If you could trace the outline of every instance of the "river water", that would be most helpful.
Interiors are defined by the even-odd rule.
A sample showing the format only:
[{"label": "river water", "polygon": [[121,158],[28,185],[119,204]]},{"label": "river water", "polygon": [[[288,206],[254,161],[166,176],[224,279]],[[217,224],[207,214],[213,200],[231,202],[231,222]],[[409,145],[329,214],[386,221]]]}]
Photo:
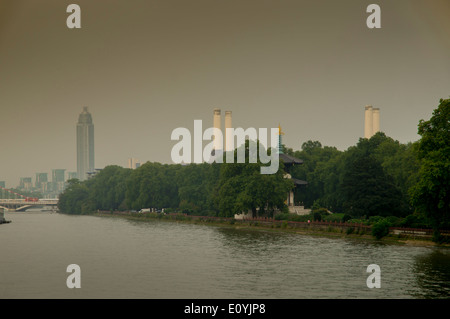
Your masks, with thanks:
[{"label": "river water", "polygon": [[[234,299],[265,298],[286,299],[333,298],[450,298],[450,249],[441,248],[405,246],[343,239],[334,239],[278,232],[242,230],[224,227],[187,224],[155,220],[147,221],[133,221],[115,217],[73,216],[47,212],[31,211],[27,212],[6,212],[4,217],[12,223],[0,225],[0,298],[101,298],[206,299],[217,298]],[[81,288],[68,289],[66,283],[69,274],[66,267],[72,263],[80,266]],[[371,263],[379,265],[381,273],[381,287],[369,289],[366,283],[368,277],[367,268]]]}]

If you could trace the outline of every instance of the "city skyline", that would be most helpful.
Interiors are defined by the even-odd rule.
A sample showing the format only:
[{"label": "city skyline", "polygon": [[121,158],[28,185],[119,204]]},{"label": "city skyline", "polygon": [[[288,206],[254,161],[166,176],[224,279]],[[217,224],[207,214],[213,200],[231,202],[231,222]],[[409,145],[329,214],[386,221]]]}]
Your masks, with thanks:
[{"label": "city skyline", "polygon": [[82,107],[87,106],[95,118],[95,169],[115,164],[126,168],[128,157],[139,158],[143,164],[147,161],[171,163],[170,150],[174,144],[169,135],[177,127],[191,128],[194,119],[199,119],[212,125],[211,111],[215,108],[233,111],[233,127],[284,127],[283,143],[297,151],[302,143],[312,139],[344,151],[364,136],[364,105],[382,109],[380,131],[402,143],[418,141],[417,126],[420,119],[429,119],[440,98],[448,98],[450,83],[450,38],[450,23],[446,16],[450,9],[450,3],[444,0],[420,1],[416,0],[376,1],[382,7],[382,29],[370,30],[365,26],[367,4],[357,0],[329,1],[228,1],[223,3],[207,1],[109,1],[107,6],[101,3],[83,0],[77,1],[82,10],[82,29],[70,31],[65,25],[67,1],[0,1],[0,112],[0,162],[0,181],[5,180],[8,187],[15,187],[21,178],[60,168],[77,171],[74,125]]}]

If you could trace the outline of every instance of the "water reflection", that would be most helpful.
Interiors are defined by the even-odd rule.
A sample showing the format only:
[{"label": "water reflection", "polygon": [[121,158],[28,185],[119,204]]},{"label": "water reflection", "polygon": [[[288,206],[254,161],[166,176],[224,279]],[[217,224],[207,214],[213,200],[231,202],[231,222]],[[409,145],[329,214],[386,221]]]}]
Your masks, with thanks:
[{"label": "water reflection", "polygon": [[450,298],[450,251],[446,250],[436,249],[425,255],[416,256],[412,270],[415,274],[416,284],[421,289],[412,292],[413,296],[420,298]]},{"label": "water reflection", "polygon": [[258,243],[265,243],[261,248],[274,245],[278,245],[282,243],[284,238],[285,238],[284,234],[275,234],[268,232],[257,230],[254,231],[246,229],[247,230],[243,230],[232,228],[218,228],[218,233],[222,235],[222,238],[225,245],[234,249],[240,249],[247,250],[250,248],[255,249],[255,246],[259,247]]}]

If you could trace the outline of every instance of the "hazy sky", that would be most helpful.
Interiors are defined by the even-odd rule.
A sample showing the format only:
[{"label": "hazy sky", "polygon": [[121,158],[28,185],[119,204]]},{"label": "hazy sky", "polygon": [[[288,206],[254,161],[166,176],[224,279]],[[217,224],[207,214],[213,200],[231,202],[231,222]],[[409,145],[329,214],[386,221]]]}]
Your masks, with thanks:
[{"label": "hazy sky", "polygon": [[[213,109],[232,110],[234,127],[277,127],[280,123],[285,133],[283,143],[296,150],[309,138],[344,151],[364,134],[364,106],[370,104],[380,108],[382,132],[403,143],[418,140],[417,125],[420,119],[429,119],[440,98],[449,98],[450,91],[450,0],[444,0],[201,0],[0,0],[0,180],[7,180],[7,188],[18,185],[20,177],[35,176],[35,172],[50,172],[56,167],[76,172],[76,123],[83,106],[88,106],[95,125],[95,160],[97,169],[112,164],[126,166],[128,157],[135,157],[143,161],[171,162],[170,151],[176,142],[170,140],[171,131],[178,127],[193,128],[194,119],[203,119],[205,128],[212,125]],[[373,2],[381,6],[382,29],[368,29],[366,7]],[[72,2],[81,6],[82,29],[68,29],[66,8]]]}]

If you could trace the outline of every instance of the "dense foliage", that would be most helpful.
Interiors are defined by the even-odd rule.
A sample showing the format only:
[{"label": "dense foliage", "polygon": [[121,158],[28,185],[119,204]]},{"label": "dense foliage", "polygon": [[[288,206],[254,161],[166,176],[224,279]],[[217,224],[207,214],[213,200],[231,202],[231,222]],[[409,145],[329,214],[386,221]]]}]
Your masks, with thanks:
[{"label": "dense foliage", "polygon": [[316,203],[336,213],[346,213],[354,217],[368,217],[376,215],[387,216],[405,216],[413,212],[414,208],[410,204],[411,199],[408,190],[417,181],[420,164],[414,152],[414,147],[412,143],[402,144],[380,132],[369,139],[361,138],[356,146],[352,146],[345,151],[340,151],[333,147],[322,147],[320,142],[309,141],[303,144],[301,151],[288,151],[294,156],[304,160],[304,164],[293,168],[292,175],[309,182],[306,188],[297,190],[296,198],[306,206],[311,207]]},{"label": "dense foliage", "polygon": [[[82,214],[100,210],[139,210],[143,208],[167,209],[177,210],[187,214],[208,215],[230,217],[243,212],[261,213],[273,214],[274,209],[284,210],[286,206],[284,202],[289,191],[293,186],[293,182],[285,178],[282,168],[276,174],[264,175],[260,173],[261,163],[236,163],[226,163],[228,164],[209,163],[182,165],[172,165],[147,162],[136,170],[127,169],[117,166],[108,166],[102,170],[94,177],[86,181],[70,180],[68,188],[60,196],[58,205],[61,212],[73,214]],[[245,146],[247,159],[249,150],[248,140]]]},{"label": "dense foliage", "polygon": [[418,134],[422,136],[417,146],[417,153],[421,163],[418,182],[411,188],[412,202],[418,210],[430,219],[435,230],[436,241],[441,240],[438,229],[449,225],[450,217],[450,114],[450,99],[445,100],[441,99],[438,108],[434,110],[433,115],[429,121],[420,120]]}]

